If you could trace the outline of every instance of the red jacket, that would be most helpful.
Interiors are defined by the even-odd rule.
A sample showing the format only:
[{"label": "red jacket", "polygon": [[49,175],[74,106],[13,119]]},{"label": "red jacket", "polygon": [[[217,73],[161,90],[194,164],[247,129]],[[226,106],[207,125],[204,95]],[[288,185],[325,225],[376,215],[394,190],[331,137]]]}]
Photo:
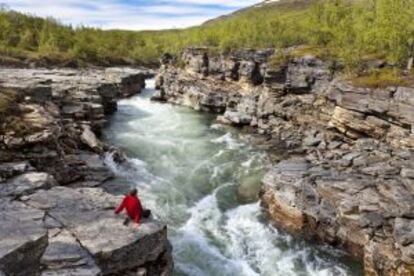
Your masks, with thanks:
[{"label": "red jacket", "polygon": [[131,195],[127,195],[123,200],[120,205],[116,208],[115,213],[118,214],[124,209],[126,209],[126,211],[129,217],[137,223],[139,224],[141,219],[142,210],[142,206],[140,201],[138,197],[136,196]]}]

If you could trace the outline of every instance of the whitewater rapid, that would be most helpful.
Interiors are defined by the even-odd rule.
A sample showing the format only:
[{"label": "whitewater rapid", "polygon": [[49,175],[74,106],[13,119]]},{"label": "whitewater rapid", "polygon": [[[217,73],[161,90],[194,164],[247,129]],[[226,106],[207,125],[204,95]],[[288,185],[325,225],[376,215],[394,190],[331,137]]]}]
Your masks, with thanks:
[{"label": "whitewater rapid", "polygon": [[221,275],[225,276],[278,275],[361,275],[361,269],[341,252],[329,247],[302,241],[278,230],[270,225],[255,196],[263,174],[270,165],[265,153],[252,147],[236,129],[215,124],[212,115],[198,113],[187,108],[151,102],[150,97],[154,91],[154,80],[147,80],[147,87],[141,95],[119,102],[119,110],[114,116],[104,134],[106,140],[126,151],[129,157],[128,163],[121,166],[116,165],[108,154],[106,161],[118,177],[113,181],[112,187],[119,185],[137,187],[144,205],[152,210],[156,218],[168,224],[169,238],[172,244],[175,266],[175,275],[189,275],[204,276]]}]

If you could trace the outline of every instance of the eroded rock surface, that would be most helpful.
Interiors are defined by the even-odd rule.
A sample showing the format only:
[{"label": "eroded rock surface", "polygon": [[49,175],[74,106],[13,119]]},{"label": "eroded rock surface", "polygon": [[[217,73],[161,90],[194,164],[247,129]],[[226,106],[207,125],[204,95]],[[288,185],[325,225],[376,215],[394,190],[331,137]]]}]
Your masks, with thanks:
[{"label": "eroded rock surface", "polygon": [[334,62],[319,59],[310,55],[292,58],[284,62],[275,62],[273,54],[277,56],[277,52],[270,50],[257,51],[245,50],[219,56],[210,54],[207,48],[186,49],[178,59],[168,55],[164,56],[157,84],[160,89],[157,99],[178,104],[186,105],[198,110],[214,111],[220,114],[217,119],[220,123],[236,125],[264,135],[268,140],[264,146],[272,156],[275,164],[263,179],[261,199],[273,222],[290,232],[318,238],[331,244],[340,246],[364,261],[366,273],[370,275],[412,275],[414,271],[414,256],[411,226],[414,220],[414,180],[413,176],[414,152],[414,87],[393,87],[373,89],[355,87],[340,76],[340,70]]},{"label": "eroded rock surface", "polygon": [[[64,250],[59,243],[63,239],[69,240],[67,251],[62,252],[64,269],[89,269],[94,271],[98,268],[104,274],[119,273],[142,266],[155,261],[163,254],[169,250],[167,238],[166,226],[156,221],[150,220],[146,221],[139,227],[131,223],[128,227],[124,226],[122,218],[115,216],[114,209],[123,198],[110,195],[99,188],[80,188],[54,187],[53,189],[40,191],[24,199],[26,204],[37,209],[43,210],[58,223],[56,228],[49,224],[49,232],[60,232],[48,247],[42,262],[48,263],[48,270],[57,267],[52,264],[60,261],[52,258],[51,254],[48,250]],[[72,250],[77,262],[66,265],[66,261],[70,261],[71,256],[64,255]],[[93,257],[93,261],[88,257],[89,253]],[[167,268],[164,273],[169,273]]]},{"label": "eroded rock surface", "polygon": [[93,259],[86,250],[82,248],[80,244],[72,234],[68,230],[60,230],[50,231],[49,238],[49,244],[41,259],[41,264],[47,268],[42,271],[42,276],[75,275],[89,275],[94,276],[103,274],[102,272]]},{"label": "eroded rock surface", "polygon": [[10,179],[5,182],[0,184],[0,197],[18,197],[23,195],[32,193],[36,190],[43,189],[48,189],[56,185],[56,183],[53,177],[45,173],[31,172],[26,173]]},{"label": "eroded rock surface", "polygon": [[117,99],[139,93],[144,86],[148,72],[136,69],[111,68],[107,69],[70,70],[66,69],[0,69],[0,89],[11,89],[15,91],[16,98],[12,108],[0,119],[0,275],[11,276],[27,276],[34,275],[51,276],[131,275],[140,271],[152,275],[170,275],[172,271],[171,247],[167,239],[166,225],[153,220],[144,221],[139,228],[135,225],[123,226],[123,216],[115,216],[114,209],[121,199],[106,192],[98,187],[114,176],[103,160],[105,152],[111,151],[119,162],[124,158],[120,152],[101,141],[98,136],[109,115],[116,111]]},{"label": "eroded rock surface", "polygon": [[40,210],[31,208],[23,203],[14,201],[10,198],[0,198],[0,270],[6,275],[35,275],[40,269],[40,259],[48,244],[48,235],[47,231],[43,226],[43,220],[45,213]]}]

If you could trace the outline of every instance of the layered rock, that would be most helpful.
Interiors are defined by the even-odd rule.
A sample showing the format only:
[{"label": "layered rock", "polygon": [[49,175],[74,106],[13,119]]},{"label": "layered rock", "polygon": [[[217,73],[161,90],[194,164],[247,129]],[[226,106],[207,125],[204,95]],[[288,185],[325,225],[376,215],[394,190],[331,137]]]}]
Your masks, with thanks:
[{"label": "layered rock", "polygon": [[334,83],[328,93],[328,97],[337,104],[336,105],[330,124],[340,131],[352,138],[357,138],[366,135],[378,139],[384,139],[396,146],[414,148],[414,143],[412,129],[414,122],[414,101],[413,96],[414,88],[406,87],[390,87],[386,89],[366,89],[353,87],[346,83]]},{"label": "layered rock", "polygon": [[[401,219],[405,223],[412,222],[414,206],[413,180],[401,174],[401,170],[410,170],[414,161],[412,157],[406,159],[393,156],[391,149],[379,147],[373,140],[360,141],[374,146],[374,151],[357,145],[351,151],[339,149],[333,150],[334,158],[325,158],[314,160],[312,155],[302,159],[295,158],[280,162],[263,178],[262,195],[263,201],[275,222],[289,231],[295,233],[302,233],[311,237],[315,236],[329,243],[342,246],[354,255],[364,259],[367,273],[386,275],[410,275],[412,271],[412,261],[409,256],[411,242],[403,243],[400,236],[409,236],[411,231],[404,226],[398,228],[397,224]],[[405,229],[400,232],[396,229]]]},{"label": "layered rock", "polygon": [[2,144],[0,162],[10,162],[18,160],[30,160],[38,170],[49,172],[60,182],[72,182],[86,177],[73,169],[83,162],[76,155],[80,149],[100,153],[109,148],[98,140],[95,134],[99,134],[109,115],[116,111],[118,98],[139,92],[145,85],[146,74],[143,70],[132,69],[111,68],[103,70],[86,70],[82,71],[65,69],[48,70],[44,69],[0,69],[0,83],[2,88],[14,89],[20,97],[16,107],[1,123],[1,131],[0,140]]},{"label": "layered rock", "polygon": [[7,114],[2,114],[0,127],[0,275],[136,275],[170,275],[172,270],[171,247],[167,239],[166,226],[152,219],[143,222],[139,228],[135,225],[124,226],[122,216],[114,216],[114,207],[122,199],[107,193],[99,187],[107,180],[113,178],[113,174],[103,161],[104,154],[110,150],[119,162],[123,160],[123,154],[99,140],[99,134],[109,115],[116,111],[117,99],[139,93],[145,84],[145,79],[149,73],[136,69],[110,68],[106,69],[73,70],[65,69],[52,70],[40,69],[0,69],[0,89],[13,89],[18,96]]},{"label": "layered rock", "polygon": [[246,50],[219,56],[210,54],[208,49],[198,48],[184,51],[183,56],[178,60],[165,55],[157,82],[160,91],[157,96],[164,101],[186,105],[196,109],[217,112],[219,122],[249,128],[268,137],[268,150],[275,162],[274,168],[263,178],[261,198],[273,222],[290,232],[316,238],[347,249],[350,253],[364,261],[366,273],[372,275],[411,275],[414,271],[414,257],[410,226],[414,220],[414,182],[413,175],[414,153],[414,87],[391,87],[379,89],[358,88],[343,79],[335,62],[321,60],[310,55],[292,58],[282,63],[277,60],[279,53],[269,50],[260,51]]}]

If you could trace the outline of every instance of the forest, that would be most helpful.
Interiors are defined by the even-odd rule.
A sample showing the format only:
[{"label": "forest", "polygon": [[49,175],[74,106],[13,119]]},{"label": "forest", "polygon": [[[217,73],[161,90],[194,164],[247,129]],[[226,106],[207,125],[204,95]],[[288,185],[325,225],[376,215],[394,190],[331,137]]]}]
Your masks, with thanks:
[{"label": "forest", "polygon": [[75,62],[80,65],[85,64],[107,65],[112,64],[155,64],[163,52],[178,53],[186,46],[209,46],[221,52],[239,48],[283,48],[295,45],[308,45],[315,53],[328,58],[332,57],[343,63],[348,68],[358,68],[361,60],[368,59],[383,59],[397,67],[404,68],[413,54],[414,42],[414,0],[282,0],[274,5],[246,9],[233,15],[208,22],[200,26],[184,29],[157,31],[130,31],[112,30],[106,31],[88,27],[76,27],[64,25],[54,18],[41,18],[5,9],[0,10],[0,61],[6,62],[16,60],[45,60],[52,63],[61,64],[68,62]]}]

